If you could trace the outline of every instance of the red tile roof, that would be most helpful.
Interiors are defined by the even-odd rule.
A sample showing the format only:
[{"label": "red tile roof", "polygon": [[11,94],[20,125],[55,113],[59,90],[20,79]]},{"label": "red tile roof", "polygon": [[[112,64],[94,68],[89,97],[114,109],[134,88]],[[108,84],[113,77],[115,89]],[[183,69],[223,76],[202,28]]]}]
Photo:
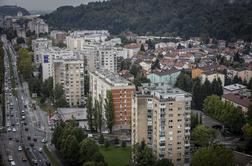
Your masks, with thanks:
[{"label": "red tile roof", "polygon": [[224,94],[222,97],[227,100],[232,101],[232,102],[247,108],[249,107],[250,102],[249,98],[241,96],[239,94],[227,93],[229,94]]}]

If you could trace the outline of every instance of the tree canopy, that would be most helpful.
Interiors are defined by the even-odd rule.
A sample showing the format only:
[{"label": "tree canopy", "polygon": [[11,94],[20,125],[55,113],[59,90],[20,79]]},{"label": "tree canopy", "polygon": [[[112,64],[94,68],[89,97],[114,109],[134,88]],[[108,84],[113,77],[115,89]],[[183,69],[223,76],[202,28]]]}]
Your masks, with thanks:
[{"label": "tree canopy", "polygon": [[66,6],[60,7],[55,11],[42,17],[53,27],[60,29],[107,29],[114,34],[118,34],[124,31],[131,31],[143,35],[143,34],[166,35],[176,35],[188,37],[195,36],[199,36],[206,37],[210,36],[219,39],[224,39],[241,38],[247,40],[251,40],[252,28],[252,12],[252,2],[247,0],[233,0],[235,1],[224,0],[220,1],[216,0],[207,1],[197,0],[154,0],[109,0],[111,1],[96,2],[92,2],[87,5],[81,5],[76,7],[70,6]]}]

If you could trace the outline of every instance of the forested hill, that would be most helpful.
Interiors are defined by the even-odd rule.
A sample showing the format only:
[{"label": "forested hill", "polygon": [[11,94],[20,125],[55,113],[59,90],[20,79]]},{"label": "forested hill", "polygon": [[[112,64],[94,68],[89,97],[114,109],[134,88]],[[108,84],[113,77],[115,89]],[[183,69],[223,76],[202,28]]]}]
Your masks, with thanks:
[{"label": "forested hill", "polygon": [[209,36],[221,39],[243,38],[247,40],[252,38],[252,0],[111,0],[104,2],[94,2],[87,5],[81,5],[76,7],[68,6],[61,7],[50,14],[44,16],[44,17],[50,25],[56,28],[62,29],[107,29],[114,34],[117,34],[123,31],[129,30],[139,34],[144,34],[169,35],[171,34],[183,36]]},{"label": "forested hill", "polygon": [[7,15],[12,16],[16,16],[18,12],[22,12],[24,16],[25,15],[30,15],[30,13],[25,9],[21,7],[15,6],[0,6],[0,15],[5,15],[3,16]]}]

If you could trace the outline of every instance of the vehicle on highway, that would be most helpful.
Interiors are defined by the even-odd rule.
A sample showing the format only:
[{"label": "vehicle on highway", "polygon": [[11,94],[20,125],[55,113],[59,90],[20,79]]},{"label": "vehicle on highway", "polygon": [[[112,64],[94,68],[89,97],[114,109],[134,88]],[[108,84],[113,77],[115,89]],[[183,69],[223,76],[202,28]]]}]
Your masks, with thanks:
[{"label": "vehicle on highway", "polygon": [[41,153],[42,153],[42,149],[41,147],[37,150]]},{"label": "vehicle on highway", "polygon": [[10,123],[8,122],[6,126],[9,127],[10,127]]},{"label": "vehicle on highway", "polygon": [[21,113],[24,114],[25,112],[26,111],[22,110]]},{"label": "vehicle on highway", "polygon": [[34,145],[34,143],[31,142],[30,145],[32,148]]},{"label": "vehicle on highway", "polygon": [[28,131],[28,128],[26,126],[25,131]]},{"label": "vehicle on highway", "polygon": [[16,128],[13,128],[12,131],[15,132],[17,131]]},{"label": "vehicle on highway", "polygon": [[17,142],[19,142],[19,139],[14,140]]},{"label": "vehicle on highway", "polygon": [[11,166],[16,166],[15,161],[11,161]]},{"label": "vehicle on highway", "polygon": [[21,120],[25,120],[25,116],[20,117],[23,119]]},{"label": "vehicle on highway", "polygon": [[9,126],[7,129],[8,132],[12,130],[11,129]]},{"label": "vehicle on highway", "polygon": [[8,157],[8,161],[13,161],[13,159],[12,155],[9,155]]},{"label": "vehicle on highway", "polygon": [[46,143],[47,141],[44,137],[41,141],[42,143]]},{"label": "vehicle on highway", "polygon": [[38,164],[37,160],[36,159],[32,159],[32,163],[36,165]]},{"label": "vehicle on highway", "polygon": [[34,137],[33,140],[35,142],[37,142],[37,138]]},{"label": "vehicle on highway", "polygon": [[18,151],[22,151],[22,146],[18,146]]},{"label": "vehicle on highway", "polygon": [[29,136],[26,137],[28,138],[26,139],[31,140],[31,137]]}]

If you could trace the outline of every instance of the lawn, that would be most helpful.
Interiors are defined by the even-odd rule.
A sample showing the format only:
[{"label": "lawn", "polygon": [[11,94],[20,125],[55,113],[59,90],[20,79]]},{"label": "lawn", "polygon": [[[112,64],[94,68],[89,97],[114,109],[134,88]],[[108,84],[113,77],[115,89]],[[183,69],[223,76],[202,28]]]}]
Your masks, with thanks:
[{"label": "lawn", "polygon": [[107,148],[101,148],[100,150],[101,152],[104,156],[105,160],[108,164],[108,166],[124,166],[129,164],[130,163],[131,155],[131,149],[129,147],[125,148],[117,147],[111,147]]}]

